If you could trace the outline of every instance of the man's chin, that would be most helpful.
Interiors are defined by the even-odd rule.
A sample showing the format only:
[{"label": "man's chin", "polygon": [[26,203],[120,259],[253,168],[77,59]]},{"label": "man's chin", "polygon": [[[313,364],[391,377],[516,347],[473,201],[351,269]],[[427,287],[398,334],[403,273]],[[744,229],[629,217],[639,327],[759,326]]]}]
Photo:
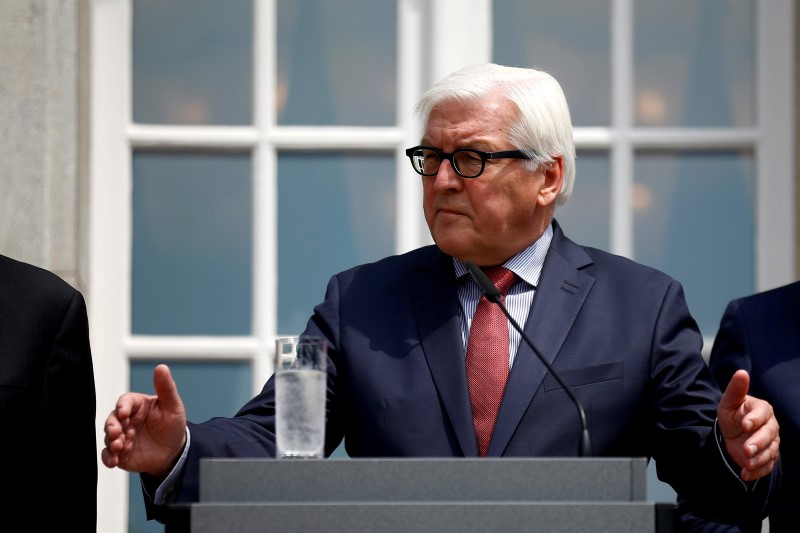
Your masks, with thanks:
[{"label": "man's chin", "polygon": [[477,245],[474,241],[439,239],[433,238],[436,244],[443,253],[465,262],[470,260],[480,267],[488,266],[492,266],[501,264],[514,254],[504,254],[504,250],[492,248]]},{"label": "man's chin", "polygon": [[438,239],[434,236],[434,241],[443,253],[461,260],[464,261],[472,259],[476,251],[475,246],[462,240],[444,239]]}]

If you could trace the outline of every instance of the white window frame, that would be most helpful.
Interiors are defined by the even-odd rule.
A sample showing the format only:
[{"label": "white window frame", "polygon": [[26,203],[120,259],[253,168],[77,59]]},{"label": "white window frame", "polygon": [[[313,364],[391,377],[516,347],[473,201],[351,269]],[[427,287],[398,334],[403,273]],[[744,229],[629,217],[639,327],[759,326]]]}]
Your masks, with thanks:
[{"label": "white window frame", "polygon": [[[97,395],[98,451],[103,447],[103,422],[120,394],[128,390],[130,359],[159,357],[251,361],[253,368],[253,392],[258,391],[271,370],[268,356],[276,331],[276,242],[275,198],[276,150],[358,149],[394,150],[397,157],[397,252],[402,252],[431,242],[422,217],[420,185],[407,167],[403,149],[419,140],[419,127],[408,113],[425,86],[458,67],[491,59],[491,0],[398,0],[398,125],[384,128],[275,127],[272,74],[275,70],[275,0],[255,0],[255,92],[255,124],[241,127],[182,127],[134,125],[131,121],[131,0],[91,0],[91,60],[89,242],[89,309]],[[255,190],[253,335],[239,337],[151,337],[130,335],[131,243],[131,149],[165,145],[197,149],[232,148],[252,150]],[[757,158],[756,255],[756,290],[767,289],[793,280],[795,263],[794,204],[794,5],[792,0],[759,0],[757,4],[758,125],[751,129],[724,130],[634,129],[630,103],[633,85],[632,0],[612,0],[612,124],[607,128],[575,128],[578,149],[598,148],[608,150],[611,158],[611,252],[632,255],[632,213],[629,203],[635,150],[648,147],[744,147],[753,149]],[[128,473],[99,466],[98,531],[127,532]]]}]

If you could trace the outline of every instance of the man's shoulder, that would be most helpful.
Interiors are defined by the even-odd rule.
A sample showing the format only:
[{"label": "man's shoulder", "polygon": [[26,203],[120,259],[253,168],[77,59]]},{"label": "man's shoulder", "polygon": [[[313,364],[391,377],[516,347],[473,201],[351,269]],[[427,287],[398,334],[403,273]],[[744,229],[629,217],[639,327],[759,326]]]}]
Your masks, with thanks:
[{"label": "man's shoulder", "polygon": [[792,301],[796,301],[799,296],[800,298],[800,281],[791,283],[740,298],[739,301],[745,303],[755,303],[765,301],[783,300]]},{"label": "man's shoulder", "polygon": [[554,239],[552,247],[577,269],[583,271],[596,278],[617,279],[627,282],[647,279],[660,283],[670,284],[677,281],[672,277],[658,268],[639,262],[628,257],[590,246],[581,245],[576,243],[562,233]]},{"label": "man's shoulder", "polygon": [[361,264],[337,273],[334,277],[341,288],[348,287],[352,289],[367,291],[374,295],[379,291],[383,293],[390,293],[396,290],[400,290],[430,275],[443,279],[448,275],[452,280],[454,271],[452,258],[444,254],[434,245],[429,245],[407,252],[390,256],[371,262]]},{"label": "man's shoulder", "polygon": [[78,291],[58,275],[47,269],[2,255],[0,255],[0,289],[7,295],[18,293],[24,295],[27,299],[37,295],[66,297],[70,297]]},{"label": "man's shoulder", "polygon": [[414,270],[421,268],[431,268],[444,258],[451,259],[445,255],[434,245],[425,246],[403,253],[384,257],[372,262],[362,263],[338,274],[346,276],[357,272],[361,273],[370,272],[378,273],[399,272]]},{"label": "man's shoulder", "polygon": [[731,301],[729,308],[729,312],[738,309],[745,313],[758,315],[765,314],[780,314],[787,308],[795,308],[800,309],[800,280],[786,285],[748,295]]}]

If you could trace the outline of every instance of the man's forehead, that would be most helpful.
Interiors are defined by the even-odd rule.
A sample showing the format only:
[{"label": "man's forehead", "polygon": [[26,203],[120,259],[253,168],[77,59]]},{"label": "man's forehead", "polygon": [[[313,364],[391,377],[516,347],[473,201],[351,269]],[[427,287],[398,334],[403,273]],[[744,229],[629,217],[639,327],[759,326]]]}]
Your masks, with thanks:
[{"label": "man's forehead", "polygon": [[443,106],[435,108],[428,117],[422,139],[448,137],[477,142],[483,140],[488,142],[507,137],[509,123],[514,117],[508,113],[508,109],[503,109],[494,105],[486,105],[475,107],[467,107],[456,105],[450,106]]}]

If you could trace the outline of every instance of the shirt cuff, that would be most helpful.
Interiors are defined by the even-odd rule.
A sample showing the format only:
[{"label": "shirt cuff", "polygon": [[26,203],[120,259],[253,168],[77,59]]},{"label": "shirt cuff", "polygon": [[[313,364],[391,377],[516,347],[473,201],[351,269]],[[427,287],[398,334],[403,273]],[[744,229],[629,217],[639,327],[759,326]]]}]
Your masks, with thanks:
[{"label": "shirt cuff", "polygon": [[[170,503],[174,496],[178,482],[182,474],[190,445],[190,432],[188,426],[186,428],[186,443],[181,455],[176,464],[168,475],[164,480],[157,488],[151,500],[155,505],[162,505]],[[143,482],[143,488],[148,497],[150,496]]]}]

